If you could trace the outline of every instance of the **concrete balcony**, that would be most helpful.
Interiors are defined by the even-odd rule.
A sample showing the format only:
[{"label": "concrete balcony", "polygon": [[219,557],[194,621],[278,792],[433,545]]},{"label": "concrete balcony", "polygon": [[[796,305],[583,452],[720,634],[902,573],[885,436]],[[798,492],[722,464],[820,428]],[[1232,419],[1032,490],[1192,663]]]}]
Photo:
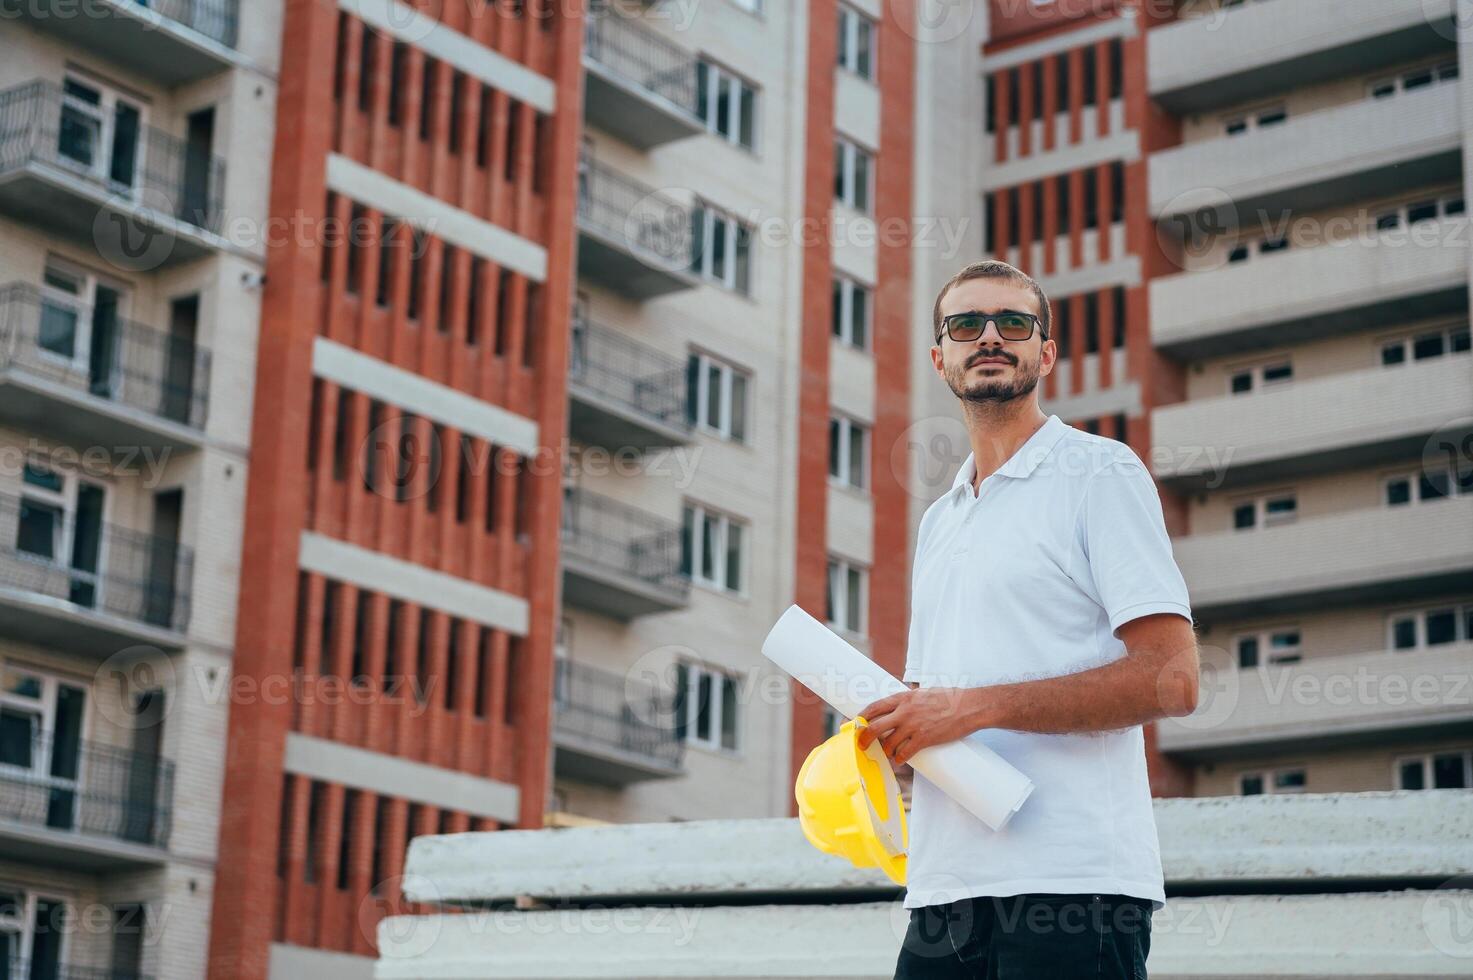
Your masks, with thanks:
[{"label": "concrete balcony", "polygon": [[697,59],[692,53],[673,44],[632,17],[617,14],[603,4],[595,3],[586,15],[583,60],[585,71],[584,110],[586,122],[643,151],[705,131],[705,126],[696,114]]},{"label": "concrete balcony", "polygon": [[137,126],[131,136],[116,134],[105,144],[95,117],[69,104],[60,87],[45,81],[34,81],[0,93],[0,213],[98,249],[114,264],[137,271],[152,271],[171,263],[192,260],[228,246],[218,232],[223,220],[224,163],[220,158],[149,126]]},{"label": "concrete balcony", "polygon": [[74,445],[135,446],[156,450],[187,451],[203,444],[210,372],[210,354],[192,342],[117,316],[115,311],[77,306],[22,282],[0,287],[0,418],[22,430],[42,432]]},{"label": "concrete balcony", "polygon": [[146,645],[168,651],[182,649],[191,607],[193,554],[176,541],[109,524],[93,517],[80,517],[22,497],[0,494],[0,635],[101,659],[131,646]]},{"label": "concrete balcony", "polygon": [[690,583],[680,568],[681,530],[678,524],[583,489],[570,491],[565,497],[562,518],[563,599],[566,603],[624,621],[648,614],[682,609],[688,604]]},{"label": "concrete balcony", "polygon": [[1473,666],[1473,643],[1458,643],[1410,652],[1372,651],[1240,670],[1231,667],[1204,678],[1203,687],[1208,693],[1192,716],[1157,721],[1158,745],[1164,751],[1203,760],[1222,759],[1292,742],[1295,751],[1313,751],[1370,743],[1383,743],[1389,738],[1413,740],[1473,730],[1473,692],[1463,684]]},{"label": "concrete balcony", "polygon": [[679,202],[586,156],[580,163],[578,182],[578,277],[637,301],[697,287],[699,280],[690,270],[692,260],[691,211]]},{"label": "concrete balcony", "polygon": [[1181,20],[1150,30],[1148,48],[1148,92],[1169,111],[1185,114],[1241,103],[1283,91],[1288,84],[1303,86],[1373,71],[1440,50],[1453,51],[1452,17],[1454,0],[1294,0],[1290,3],[1248,3],[1207,16]]},{"label": "concrete balcony", "polygon": [[1370,199],[1461,178],[1462,129],[1457,84],[1444,83],[1382,99],[1372,98],[1295,117],[1273,127],[1182,145],[1151,156],[1149,194],[1152,215],[1165,219],[1189,213],[1199,216],[1204,205],[1217,209],[1221,227],[1257,227],[1265,220],[1272,228],[1286,211],[1302,213],[1350,201]]},{"label": "concrete balcony", "polygon": [[16,15],[26,18],[40,29],[138,73],[166,87],[189,83],[246,62],[236,49],[239,0],[88,0],[84,4],[71,0],[26,0],[12,5]]},{"label": "concrete balcony", "polygon": [[1473,497],[1465,496],[1407,506],[1350,511],[1252,532],[1224,532],[1188,535],[1174,539],[1175,557],[1188,586],[1197,621],[1211,623],[1249,616],[1267,616],[1373,600],[1381,603],[1403,601],[1430,594],[1473,591]]},{"label": "concrete balcony", "polygon": [[1189,401],[1157,408],[1152,415],[1152,460],[1156,477],[1184,489],[1216,489],[1409,458],[1420,459],[1427,438],[1456,420],[1473,418],[1473,358],[1463,354],[1390,367],[1380,367],[1290,383],[1258,392]]},{"label": "concrete balcony", "polygon": [[174,764],[157,756],[115,746],[72,741],[67,743],[39,730],[28,739],[6,739],[4,757],[0,761],[0,858],[78,871],[99,872],[144,868],[164,864],[171,829]]},{"label": "concrete balcony", "polygon": [[675,711],[674,699],[646,683],[619,673],[560,658],[556,659],[553,738],[555,771],[560,777],[607,786],[619,787],[647,780],[677,776],[683,772],[684,743],[677,736],[674,725]]},{"label": "concrete balcony", "polygon": [[691,440],[691,427],[686,410],[687,397],[684,364],[656,348],[637,343],[614,330],[575,318],[569,373],[570,433],[575,439],[615,451],[631,447],[643,450],[682,444]]},{"label": "concrete balcony", "polygon": [[1468,218],[1452,217],[1380,234],[1372,233],[1311,248],[1297,248],[1212,270],[1191,271],[1150,281],[1152,343],[1173,358],[1193,360],[1258,349],[1280,343],[1288,330],[1298,342],[1384,327],[1468,309]]}]

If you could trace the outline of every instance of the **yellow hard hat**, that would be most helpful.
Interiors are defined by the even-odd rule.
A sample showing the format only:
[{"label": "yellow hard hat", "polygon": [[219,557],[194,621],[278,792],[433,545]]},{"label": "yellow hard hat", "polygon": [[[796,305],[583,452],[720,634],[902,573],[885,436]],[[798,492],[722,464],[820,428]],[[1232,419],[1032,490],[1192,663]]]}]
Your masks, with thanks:
[{"label": "yellow hard hat", "polygon": [[846,858],[857,867],[878,867],[898,884],[905,884],[908,840],[907,824],[899,784],[878,740],[860,750],[857,733],[868,724],[861,716],[843,724],[839,732],[811,751],[801,768],[795,786],[800,826],[809,842],[822,852]]}]

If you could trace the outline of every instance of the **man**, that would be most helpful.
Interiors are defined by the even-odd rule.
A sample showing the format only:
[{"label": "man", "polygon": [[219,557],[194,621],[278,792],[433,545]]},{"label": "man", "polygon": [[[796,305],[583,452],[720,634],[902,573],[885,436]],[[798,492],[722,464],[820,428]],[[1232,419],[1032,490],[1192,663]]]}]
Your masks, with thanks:
[{"label": "man", "polygon": [[863,744],[878,739],[897,768],[925,747],[973,736],[1032,779],[1035,791],[1007,825],[996,833],[921,777],[914,780],[905,907],[911,911],[895,978],[1144,978],[1152,912],[1165,902],[1145,758],[1142,723],[1191,713],[1196,706],[1198,661],[1187,591],[1172,556],[1158,495],[1146,467],[1126,444],[1081,432],[1040,411],[1037,388],[1058,358],[1047,298],[1034,280],[1005,262],[987,261],[963,268],[941,291],[934,308],[933,368],[959,399],[972,450],[950,490],[928,508],[918,531],[905,681],[911,689],[868,705]]}]

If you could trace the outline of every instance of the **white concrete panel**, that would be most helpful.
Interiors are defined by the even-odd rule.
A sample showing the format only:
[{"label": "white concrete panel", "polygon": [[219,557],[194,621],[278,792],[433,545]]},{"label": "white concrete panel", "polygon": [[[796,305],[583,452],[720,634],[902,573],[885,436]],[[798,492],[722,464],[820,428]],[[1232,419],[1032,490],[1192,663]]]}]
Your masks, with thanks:
[{"label": "white concrete panel", "polygon": [[512,784],[370,751],[334,741],[293,732],[288,734],[283,766],[287,772],[380,794],[405,798],[433,806],[491,818],[505,822],[515,822],[518,818],[519,788]]}]

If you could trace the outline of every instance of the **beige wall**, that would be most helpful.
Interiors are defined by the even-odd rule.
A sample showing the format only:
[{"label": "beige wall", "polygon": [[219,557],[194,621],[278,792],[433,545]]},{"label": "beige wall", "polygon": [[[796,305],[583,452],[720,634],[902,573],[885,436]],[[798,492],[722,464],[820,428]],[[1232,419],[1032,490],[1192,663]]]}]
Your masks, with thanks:
[{"label": "beige wall", "polygon": [[1393,744],[1328,752],[1283,752],[1256,756],[1199,766],[1196,770],[1196,796],[1237,795],[1239,773],[1288,768],[1304,768],[1306,776],[1305,792],[1320,793],[1384,791],[1395,788],[1394,763],[1401,756],[1447,751],[1473,751],[1473,739],[1465,737],[1431,740],[1409,740],[1402,744]]}]

